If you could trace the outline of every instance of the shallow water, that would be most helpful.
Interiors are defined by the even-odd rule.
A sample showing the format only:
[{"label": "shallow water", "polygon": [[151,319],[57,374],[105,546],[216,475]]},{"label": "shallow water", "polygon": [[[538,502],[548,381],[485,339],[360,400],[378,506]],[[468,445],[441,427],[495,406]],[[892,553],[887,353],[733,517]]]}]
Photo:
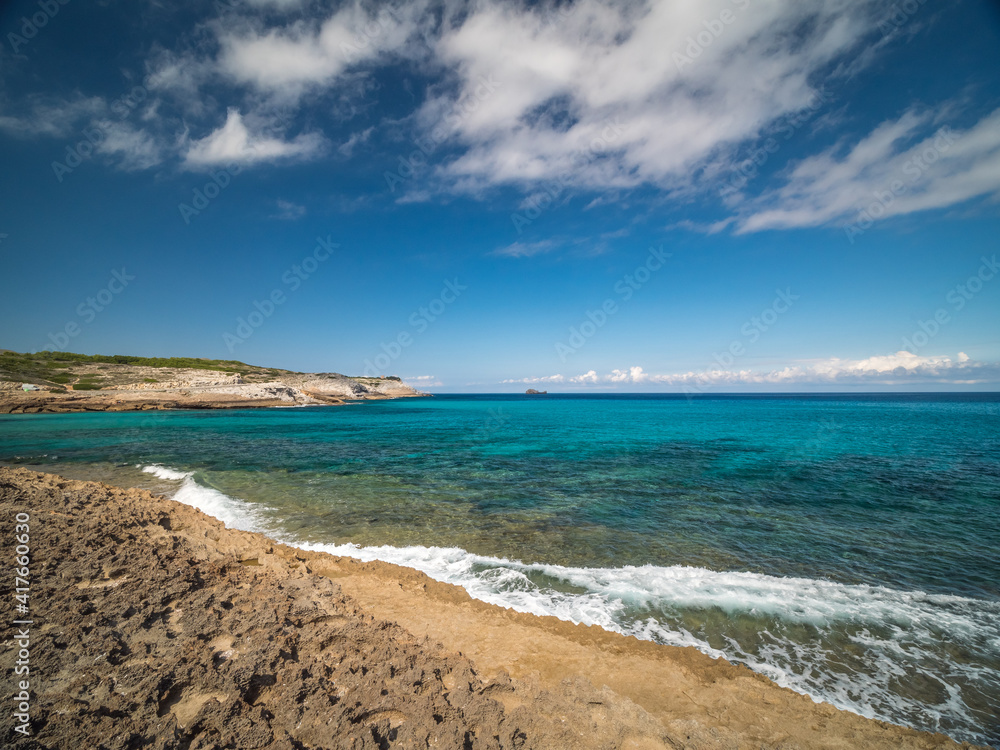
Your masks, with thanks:
[{"label": "shallow water", "polygon": [[349,407],[227,412],[0,416],[0,461],[166,489],[237,527],[261,530],[303,546],[411,565],[488,601],[682,645],[743,662],[787,686],[857,712],[982,743],[1000,739],[1000,557],[995,544],[1000,498],[1000,396],[780,397],[453,397],[368,403]]}]

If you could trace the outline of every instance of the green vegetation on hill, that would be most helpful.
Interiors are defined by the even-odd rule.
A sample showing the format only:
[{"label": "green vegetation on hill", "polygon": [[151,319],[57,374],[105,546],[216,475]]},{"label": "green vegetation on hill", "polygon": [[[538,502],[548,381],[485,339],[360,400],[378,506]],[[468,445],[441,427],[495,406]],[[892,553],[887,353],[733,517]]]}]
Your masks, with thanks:
[{"label": "green vegetation on hill", "polygon": [[160,358],[125,355],[87,355],[57,351],[44,351],[33,354],[6,353],[0,356],[0,364],[8,356],[49,364],[56,367],[64,367],[73,363],[96,363],[141,366],[159,368],[182,368],[216,370],[231,373],[241,373],[249,371],[261,371],[288,372],[284,370],[276,370],[254,366],[236,360],[217,360],[183,357]]},{"label": "green vegetation on hill", "polygon": [[[34,353],[21,353],[0,349],[0,380],[32,383],[60,390],[70,387],[74,390],[93,390],[120,385],[125,382],[138,382],[155,383],[159,380],[169,380],[169,373],[157,378],[116,375],[115,364],[136,367],[209,370],[230,374],[239,374],[248,383],[279,379],[283,376],[302,374],[289,370],[261,367],[234,360],[219,360],[182,357],[161,358],[124,355],[88,355],[58,351],[45,351]],[[352,379],[371,384],[379,379],[359,377]],[[387,376],[387,380],[401,380],[396,376]],[[95,367],[101,372],[95,373]]]},{"label": "green vegetation on hill", "polygon": [[73,383],[74,390],[93,390],[101,387],[101,379],[91,375],[74,374],[75,368],[86,365],[124,365],[157,368],[195,369],[210,370],[233,374],[237,373],[255,380],[263,378],[274,378],[290,371],[256,366],[233,360],[218,360],[181,357],[160,358],[123,355],[88,355],[57,351],[45,351],[34,353],[19,353],[2,349],[0,353],[0,379],[57,386]]}]

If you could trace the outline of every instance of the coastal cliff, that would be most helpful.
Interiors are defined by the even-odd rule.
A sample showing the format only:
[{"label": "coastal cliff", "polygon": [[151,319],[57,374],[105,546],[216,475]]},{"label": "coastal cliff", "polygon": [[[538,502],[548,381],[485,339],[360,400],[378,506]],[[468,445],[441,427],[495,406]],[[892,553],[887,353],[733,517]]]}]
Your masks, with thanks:
[{"label": "coastal cliff", "polygon": [[119,356],[91,356],[57,352],[30,354],[0,351],[0,413],[43,413],[89,411],[127,411],[173,409],[208,409],[341,404],[347,401],[425,396],[395,377],[350,377],[335,373],[305,373],[249,365],[238,361],[179,358],[166,359]]}]

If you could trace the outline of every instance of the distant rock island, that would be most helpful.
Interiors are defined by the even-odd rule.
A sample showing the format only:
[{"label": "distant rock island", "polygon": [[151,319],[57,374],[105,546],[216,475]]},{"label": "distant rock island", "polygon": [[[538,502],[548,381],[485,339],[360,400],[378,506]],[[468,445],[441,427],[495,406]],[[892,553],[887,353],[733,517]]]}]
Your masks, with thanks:
[{"label": "distant rock island", "polygon": [[539,391],[535,389],[527,389],[525,393],[527,394],[525,395],[546,395],[548,391]]}]

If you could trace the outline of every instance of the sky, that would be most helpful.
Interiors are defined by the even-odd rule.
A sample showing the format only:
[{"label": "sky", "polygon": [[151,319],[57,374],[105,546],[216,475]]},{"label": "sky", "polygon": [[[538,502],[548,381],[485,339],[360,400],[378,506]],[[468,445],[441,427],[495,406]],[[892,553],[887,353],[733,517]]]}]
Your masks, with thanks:
[{"label": "sky", "polygon": [[714,0],[645,2],[318,2],[311,0],[229,0],[177,3],[158,0],[17,0],[0,4],[0,348],[218,358],[304,371],[397,376],[429,392],[677,392],[997,390],[1000,386],[1000,2]]}]

